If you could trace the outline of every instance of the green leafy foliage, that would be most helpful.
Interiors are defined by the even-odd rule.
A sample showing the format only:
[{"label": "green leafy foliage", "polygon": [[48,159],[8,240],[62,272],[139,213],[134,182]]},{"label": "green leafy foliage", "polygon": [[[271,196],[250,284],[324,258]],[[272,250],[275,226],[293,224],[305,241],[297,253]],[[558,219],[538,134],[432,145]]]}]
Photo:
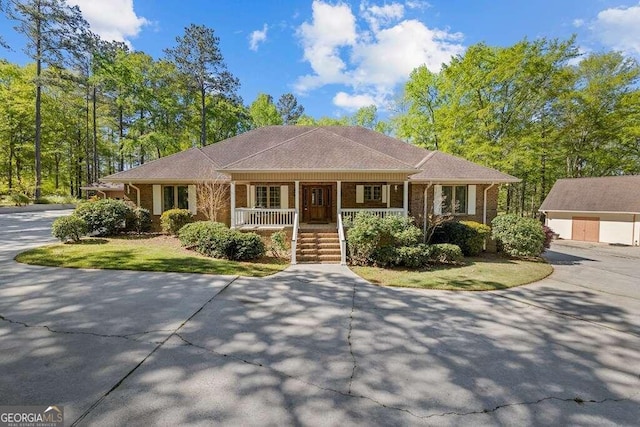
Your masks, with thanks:
[{"label": "green leafy foliage", "polygon": [[60,241],[65,242],[69,241],[76,242],[80,241],[81,237],[87,234],[88,229],[87,224],[84,220],[76,215],[70,215],[57,218],[52,225],[52,235],[60,240]]},{"label": "green leafy foliage", "polygon": [[395,249],[404,246],[413,246],[418,244],[422,237],[421,231],[413,223],[413,219],[399,216],[388,216],[381,218],[366,212],[360,212],[355,217],[352,225],[347,232],[347,238],[351,262],[356,265],[370,265],[385,266],[392,265],[396,262],[397,256]]},{"label": "green leafy foliage", "polygon": [[173,235],[178,235],[179,230],[184,226],[189,223],[193,221],[193,217],[189,210],[183,209],[171,209],[162,213],[160,220],[161,230],[165,233]]},{"label": "green leafy foliage", "polygon": [[439,264],[459,264],[463,262],[463,254],[461,249],[456,245],[444,243],[442,244],[437,244],[429,245],[428,250],[428,258],[431,262]]},{"label": "green leafy foliage", "polygon": [[492,237],[497,240],[504,252],[513,257],[538,257],[543,251],[546,237],[541,223],[535,219],[519,217],[512,214],[497,216],[492,222]]},{"label": "green leafy foliage", "polygon": [[16,206],[24,206],[29,204],[31,200],[28,196],[22,193],[15,192],[11,194],[10,199],[15,205]]},{"label": "green leafy foliage", "polygon": [[126,222],[126,229],[140,234],[151,231],[152,222],[150,210],[144,208],[133,206],[130,211],[127,217]]},{"label": "green leafy foliage", "polygon": [[478,256],[482,251],[487,238],[488,238],[491,230],[489,226],[473,221],[462,221],[458,222],[452,221],[443,223],[435,232],[431,240],[432,243],[450,243],[459,246],[465,256]]},{"label": "green leafy foliage", "polygon": [[285,231],[281,230],[274,232],[271,236],[271,243],[270,250],[274,257],[278,258],[282,257],[285,252],[286,254],[287,248],[287,235]]},{"label": "green leafy foliage", "polygon": [[194,249],[198,252],[208,257],[226,259],[240,261],[255,260],[265,255],[266,248],[260,236],[255,233],[244,233],[237,230],[230,229],[224,224],[211,221],[200,221],[184,225],[178,232],[178,237],[182,246]]},{"label": "green leafy foliage", "polygon": [[198,221],[184,225],[178,232],[178,237],[182,246],[189,248],[197,246],[198,242],[204,239],[208,236],[224,232],[229,229],[226,225],[222,223],[211,221]]},{"label": "green leafy foliage", "polygon": [[86,222],[89,233],[95,233],[103,236],[114,235],[126,229],[126,219],[132,215],[132,209],[130,205],[124,201],[111,199],[104,199],[102,200],[86,202],[79,205],[73,214],[82,219]]}]

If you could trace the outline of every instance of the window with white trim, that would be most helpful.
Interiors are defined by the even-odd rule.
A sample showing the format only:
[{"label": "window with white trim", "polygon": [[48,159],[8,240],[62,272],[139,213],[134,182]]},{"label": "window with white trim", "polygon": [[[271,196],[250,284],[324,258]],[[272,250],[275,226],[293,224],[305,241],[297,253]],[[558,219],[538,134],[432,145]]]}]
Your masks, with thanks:
[{"label": "window with white trim", "polygon": [[256,186],[255,189],[256,193],[255,202],[255,208],[262,208],[279,209],[281,206],[281,190],[280,186]]},{"label": "window with white trim", "polygon": [[181,209],[189,209],[188,186],[163,186],[163,195],[162,199],[163,201],[162,210],[163,212],[174,208]]},{"label": "window with white trim", "polygon": [[446,186],[442,185],[442,213],[454,213],[458,214],[467,213],[467,185],[455,186]]},{"label": "window with white trim", "polygon": [[373,201],[382,202],[382,185],[364,185],[364,201]]}]

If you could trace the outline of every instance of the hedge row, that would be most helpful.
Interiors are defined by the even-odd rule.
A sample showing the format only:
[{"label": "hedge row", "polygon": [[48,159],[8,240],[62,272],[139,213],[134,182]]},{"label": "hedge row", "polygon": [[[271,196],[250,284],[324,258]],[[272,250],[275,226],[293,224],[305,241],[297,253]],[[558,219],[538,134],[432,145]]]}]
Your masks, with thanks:
[{"label": "hedge row", "polygon": [[266,248],[260,236],[255,233],[244,233],[237,230],[229,229],[225,224],[208,221],[202,221],[184,225],[178,232],[178,237],[182,245],[195,250],[203,255],[215,258],[221,258],[240,261],[257,259],[265,255]]}]

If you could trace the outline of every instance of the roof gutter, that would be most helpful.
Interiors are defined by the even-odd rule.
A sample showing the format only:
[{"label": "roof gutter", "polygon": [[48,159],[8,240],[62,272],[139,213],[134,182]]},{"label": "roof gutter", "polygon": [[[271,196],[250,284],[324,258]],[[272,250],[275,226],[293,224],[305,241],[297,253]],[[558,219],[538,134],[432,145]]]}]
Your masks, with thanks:
[{"label": "roof gutter", "polygon": [[135,189],[137,193],[137,199],[136,197],[137,202],[137,206],[140,207],[140,189],[132,184],[131,182],[128,183],[129,187],[130,187]]},{"label": "roof gutter", "polygon": [[483,201],[483,224],[487,225],[487,195],[489,190],[496,185],[496,184],[492,182],[490,186],[485,188],[484,190]]}]

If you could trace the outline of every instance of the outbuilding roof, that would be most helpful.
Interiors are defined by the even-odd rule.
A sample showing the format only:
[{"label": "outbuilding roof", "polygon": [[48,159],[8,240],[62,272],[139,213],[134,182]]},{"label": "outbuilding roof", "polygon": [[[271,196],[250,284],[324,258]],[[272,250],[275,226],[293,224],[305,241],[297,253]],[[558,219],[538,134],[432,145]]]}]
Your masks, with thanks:
[{"label": "outbuilding roof", "polygon": [[357,126],[270,126],[259,128],[202,148],[194,148],[144,164],[134,168],[105,177],[104,181],[119,182],[182,182],[229,178],[228,174],[239,171],[261,172],[280,171],[369,171],[406,173],[412,181],[455,182],[493,182],[497,183],[518,182],[517,178],[444,153],[426,150],[372,130]]},{"label": "outbuilding roof", "polygon": [[640,175],[619,176],[587,178],[559,179],[554,185],[539,209],[541,211],[600,212],[640,213]]}]

